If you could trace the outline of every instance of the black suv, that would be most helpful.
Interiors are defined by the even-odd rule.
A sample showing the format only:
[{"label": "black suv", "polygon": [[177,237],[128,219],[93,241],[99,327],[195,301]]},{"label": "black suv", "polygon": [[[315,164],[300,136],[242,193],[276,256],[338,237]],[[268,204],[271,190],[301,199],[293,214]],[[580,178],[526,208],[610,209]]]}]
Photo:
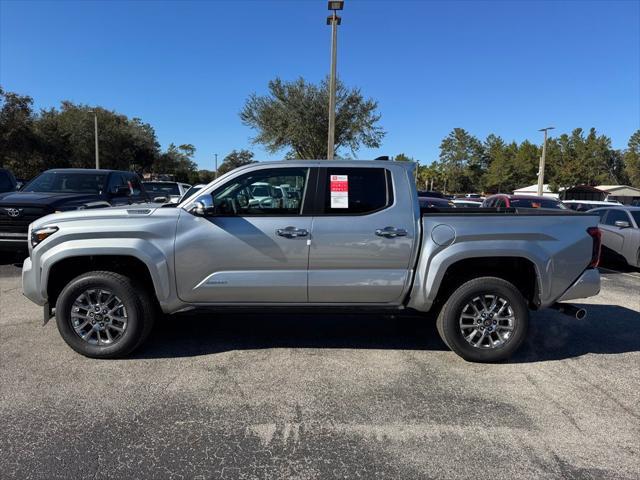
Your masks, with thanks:
[{"label": "black suv", "polygon": [[14,176],[11,171],[6,169],[0,168],[0,193],[15,191],[17,188],[17,182]]},{"label": "black suv", "polygon": [[36,177],[20,190],[0,193],[0,251],[18,251],[27,248],[27,233],[29,224],[38,218],[53,213],[72,210],[98,208],[148,202],[149,198],[136,173],[123,171],[84,169],[56,169],[46,171]]}]

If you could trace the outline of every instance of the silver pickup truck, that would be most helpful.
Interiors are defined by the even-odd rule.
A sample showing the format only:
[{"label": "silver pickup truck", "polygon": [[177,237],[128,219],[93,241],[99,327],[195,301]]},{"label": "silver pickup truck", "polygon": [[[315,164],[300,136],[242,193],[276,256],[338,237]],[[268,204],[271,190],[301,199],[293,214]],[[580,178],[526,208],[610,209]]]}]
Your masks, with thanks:
[{"label": "silver pickup truck", "polygon": [[59,332],[72,349],[89,357],[110,358],[128,355],[147,338],[157,314],[220,306],[316,308],[432,312],[444,343],[468,361],[490,362],[505,359],[519,347],[527,333],[529,310],[554,306],[579,318],[585,312],[561,301],[597,295],[601,286],[597,266],[600,248],[598,217],[571,211],[475,209],[420,210],[412,163],[380,161],[287,161],[254,164],[231,171],[179,205],[131,206],[53,214],[35,221],[29,228],[30,250],[23,267],[23,292],[31,301],[44,306],[45,323],[55,312]]}]

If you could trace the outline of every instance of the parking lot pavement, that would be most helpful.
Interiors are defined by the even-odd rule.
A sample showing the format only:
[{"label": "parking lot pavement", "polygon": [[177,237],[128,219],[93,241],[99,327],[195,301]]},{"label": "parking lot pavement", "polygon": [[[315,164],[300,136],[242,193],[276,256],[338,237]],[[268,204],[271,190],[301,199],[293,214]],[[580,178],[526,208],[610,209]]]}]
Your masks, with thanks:
[{"label": "parking lot pavement", "polygon": [[511,362],[494,365],[469,364],[445,349],[431,323],[422,318],[393,318],[388,316],[258,315],[200,315],[173,317],[162,322],[149,343],[131,359],[114,361],[89,360],[70,351],[57,333],[54,321],[42,328],[40,310],[21,297],[18,267],[0,266],[0,470],[2,478],[323,478],[639,478],[640,466],[640,277],[605,272],[600,296],[576,304],[588,306],[589,318],[579,322],[550,310],[534,313],[528,342]]}]

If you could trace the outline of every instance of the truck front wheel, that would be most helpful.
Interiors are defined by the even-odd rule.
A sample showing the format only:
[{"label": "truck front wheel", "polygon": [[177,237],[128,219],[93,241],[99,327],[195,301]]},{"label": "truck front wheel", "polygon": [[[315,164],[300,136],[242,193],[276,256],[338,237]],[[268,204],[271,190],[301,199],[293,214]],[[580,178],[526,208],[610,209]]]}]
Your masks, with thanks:
[{"label": "truck front wheel", "polygon": [[131,279],[121,274],[105,271],[93,271],[81,275],[69,282],[59,295],[56,304],[56,321],[59,332],[67,344],[78,353],[91,358],[116,358],[128,355],[144,341],[151,331],[155,315],[156,306],[145,289],[135,287]]},{"label": "truck front wheel", "polygon": [[480,277],[464,283],[451,295],[442,308],[437,319],[438,332],[445,343],[456,353],[466,360],[474,362],[497,362],[508,358],[520,347],[527,333],[529,317],[528,305],[524,297],[514,285],[503,279],[494,277]]}]

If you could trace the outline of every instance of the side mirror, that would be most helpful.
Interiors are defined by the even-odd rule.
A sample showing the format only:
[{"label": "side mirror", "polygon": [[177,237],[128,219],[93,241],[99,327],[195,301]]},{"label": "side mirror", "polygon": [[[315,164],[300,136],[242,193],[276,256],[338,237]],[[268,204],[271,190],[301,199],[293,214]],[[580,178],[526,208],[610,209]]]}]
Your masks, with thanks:
[{"label": "side mirror", "polygon": [[167,203],[168,201],[168,197],[164,196],[158,196],[153,198],[153,202],[156,203]]},{"label": "side mirror", "polygon": [[621,228],[628,228],[630,227],[630,223],[627,221],[615,221],[615,226]]},{"label": "side mirror", "polygon": [[212,199],[211,195],[202,195],[193,203],[189,209],[189,212],[193,214],[193,215],[205,217],[206,216],[211,216],[215,214],[215,210]]}]

